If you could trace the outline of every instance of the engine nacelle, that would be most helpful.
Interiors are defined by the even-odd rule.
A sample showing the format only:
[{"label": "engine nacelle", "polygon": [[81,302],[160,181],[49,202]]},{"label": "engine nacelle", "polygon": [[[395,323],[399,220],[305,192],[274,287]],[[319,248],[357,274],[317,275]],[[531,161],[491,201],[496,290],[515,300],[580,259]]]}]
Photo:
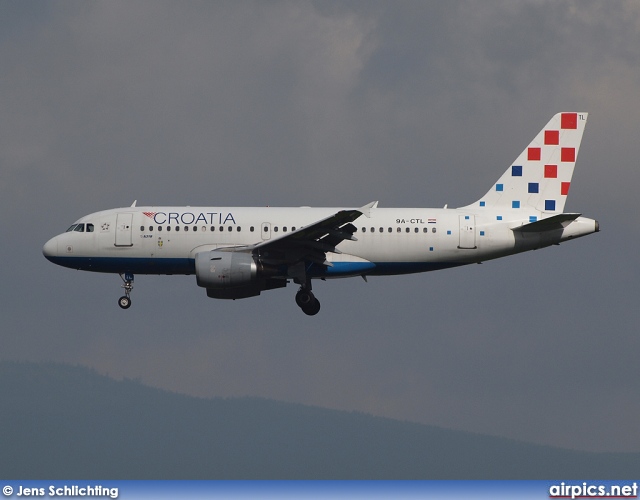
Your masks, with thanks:
[{"label": "engine nacelle", "polygon": [[257,265],[251,254],[238,252],[226,252],[214,250],[197,253],[195,256],[195,267],[197,284],[202,287],[214,290],[245,287],[249,285],[254,284],[257,280]]}]

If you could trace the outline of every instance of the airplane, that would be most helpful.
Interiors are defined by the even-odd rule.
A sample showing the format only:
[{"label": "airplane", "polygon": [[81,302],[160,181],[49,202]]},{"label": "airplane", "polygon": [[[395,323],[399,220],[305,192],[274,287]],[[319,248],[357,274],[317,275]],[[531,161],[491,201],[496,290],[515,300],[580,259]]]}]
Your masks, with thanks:
[{"label": "airplane", "polygon": [[264,291],[285,287],[291,281],[300,286],[294,300],[306,315],[316,315],[321,305],[312,292],[312,280],[321,279],[394,275],[425,272],[467,265],[553,245],[599,231],[599,223],[578,213],[563,212],[588,114],[580,112],[563,112],[555,115],[483,196],[472,204],[458,208],[380,208],[377,201],[358,208],[265,207],[181,207],[131,206],[92,213],[74,222],[67,231],[52,238],[43,246],[43,254],[51,262],[71,269],[120,274],[125,294],[117,301],[122,310],[130,307],[135,274],[173,275],[195,275],[198,286],[205,288],[208,297],[219,299],[240,299],[257,296]]}]

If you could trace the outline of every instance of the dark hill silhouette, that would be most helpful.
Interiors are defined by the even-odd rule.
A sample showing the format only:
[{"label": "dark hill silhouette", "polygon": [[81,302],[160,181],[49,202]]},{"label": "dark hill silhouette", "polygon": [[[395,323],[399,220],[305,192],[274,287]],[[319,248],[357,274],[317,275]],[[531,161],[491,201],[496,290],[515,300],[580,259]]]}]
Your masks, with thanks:
[{"label": "dark hill silhouette", "polygon": [[23,479],[421,479],[575,479],[579,478],[626,479],[635,476],[640,468],[640,454],[589,453],[535,445],[516,441],[353,413],[253,398],[227,399],[199,399],[148,387],[132,380],[116,381],[84,367],[45,363],[0,362],[0,477]]}]

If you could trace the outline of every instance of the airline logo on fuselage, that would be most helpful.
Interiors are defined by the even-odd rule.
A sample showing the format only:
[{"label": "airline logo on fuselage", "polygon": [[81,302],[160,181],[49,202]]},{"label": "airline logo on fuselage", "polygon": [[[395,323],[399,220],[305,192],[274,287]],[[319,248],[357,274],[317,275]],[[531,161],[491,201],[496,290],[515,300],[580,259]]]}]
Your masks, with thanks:
[{"label": "airline logo on fuselage", "polygon": [[216,212],[202,212],[198,213],[190,212],[142,212],[145,216],[151,219],[158,225],[169,224],[182,224],[186,225],[197,224],[205,224],[209,225],[218,224],[237,224],[232,213]]}]

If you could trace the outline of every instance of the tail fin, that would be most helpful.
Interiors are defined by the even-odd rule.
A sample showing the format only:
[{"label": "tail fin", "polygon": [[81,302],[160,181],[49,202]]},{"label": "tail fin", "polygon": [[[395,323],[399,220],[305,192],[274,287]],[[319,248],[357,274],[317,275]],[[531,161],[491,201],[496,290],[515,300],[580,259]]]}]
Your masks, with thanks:
[{"label": "tail fin", "polygon": [[539,215],[549,216],[563,212],[588,113],[573,112],[557,113],[512,164],[483,198],[464,208],[497,208],[507,210],[525,209],[531,220],[536,220]]}]

